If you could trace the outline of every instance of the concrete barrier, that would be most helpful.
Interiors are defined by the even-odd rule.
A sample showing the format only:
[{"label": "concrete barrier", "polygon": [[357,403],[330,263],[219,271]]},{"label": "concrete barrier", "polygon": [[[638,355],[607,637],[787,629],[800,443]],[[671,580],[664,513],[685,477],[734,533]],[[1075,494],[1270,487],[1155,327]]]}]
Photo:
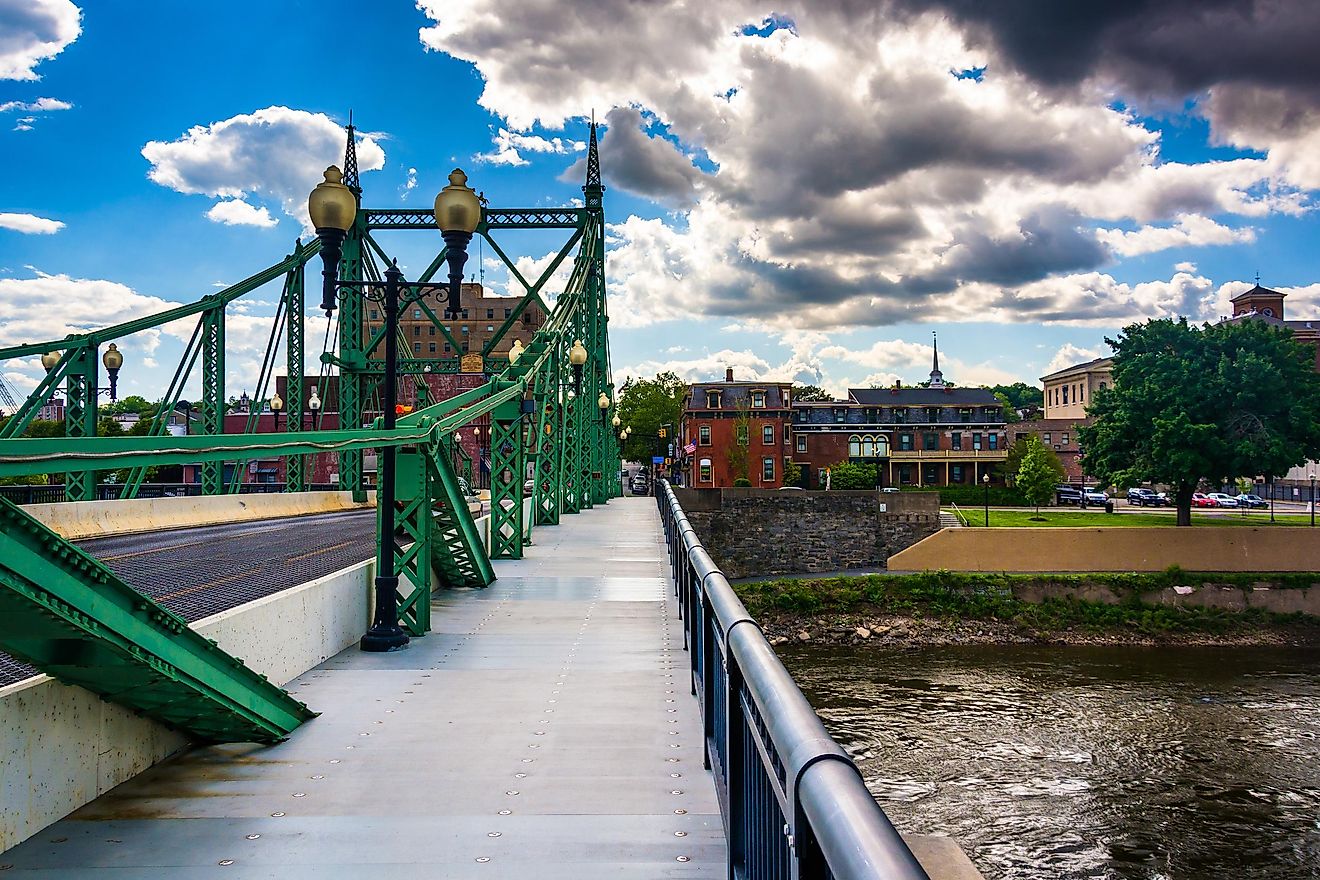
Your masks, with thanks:
[{"label": "concrete barrier", "polygon": [[[79,687],[65,685],[43,675],[0,689],[0,793],[7,808],[0,812],[0,852],[11,847],[187,745],[183,736]],[[368,627],[375,562],[368,560],[308,583],[197,621],[192,627],[275,682],[282,685],[354,643]]]},{"label": "concrete barrier", "polygon": [[1320,570],[1320,529],[1282,526],[1264,527],[1200,527],[1022,528],[969,528],[945,529],[890,557],[888,567],[896,571],[1064,572],[1159,571],[1175,565],[1192,572],[1304,572]]},{"label": "concrete barrier", "polygon": [[292,516],[308,515],[374,507],[374,492],[367,503],[354,502],[349,492],[324,492],[251,494],[76,502],[27,505],[22,509],[67,539],[72,540]]}]

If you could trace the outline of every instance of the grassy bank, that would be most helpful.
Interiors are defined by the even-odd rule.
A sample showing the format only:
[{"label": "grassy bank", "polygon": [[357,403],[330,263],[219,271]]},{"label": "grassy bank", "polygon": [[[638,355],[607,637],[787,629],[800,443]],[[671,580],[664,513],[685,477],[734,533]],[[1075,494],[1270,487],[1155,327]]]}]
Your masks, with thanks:
[{"label": "grassy bank", "polygon": [[[850,643],[898,632],[893,641],[1023,641],[1102,642],[1315,643],[1320,640],[1320,620],[1302,615],[1281,615],[1258,609],[1237,610],[1145,604],[1141,596],[1173,586],[1226,585],[1250,588],[1263,577],[1249,574],[1190,573],[1174,570],[1150,573],[1066,575],[1017,575],[934,572],[895,576],[884,575],[767,581],[739,584],[735,590],[772,639],[794,639]],[[1014,598],[1014,588],[1081,588],[1100,586],[1120,596],[1118,604],[1051,597],[1037,603]],[[1317,579],[1311,574],[1269,575],[1272,589],[1310,587]]]},{"label": "grassy bank", "polygon": [[[1041,508],[1039,521],[1033,510],[1008,510],[991,508],[989,512],[990,527],[1175,527],[1175,512],[1171,510],[1166,513],[1144,512],[1129,512],[1106,514],[1102,510],[1086,511],[1074,509]],[[1245,515],[1237,513],[1207,514],[1193,511],[1192,526],[1227,527],[1309,526],[1309,515],[1276,515],[1275,522],[1271,523],[1268,511],[1256,511]],[[971,527],[984,527],[984,510],[963,508],[962,512]]]}]

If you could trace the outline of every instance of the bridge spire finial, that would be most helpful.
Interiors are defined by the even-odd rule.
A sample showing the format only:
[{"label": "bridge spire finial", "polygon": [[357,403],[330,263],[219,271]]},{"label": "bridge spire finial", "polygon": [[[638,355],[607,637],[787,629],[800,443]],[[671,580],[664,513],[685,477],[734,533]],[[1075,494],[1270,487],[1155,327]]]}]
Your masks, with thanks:
[{"label": "bridge spire finial", "polygon": [[592,195],[587,191],[594,188],[597,199],[604,188],[602,184],[598,148],[597,127],[593,109],[591,118],[587,160],[586,181],[584,188],[584,193]]},{"label": "bridge spire finial", "polygon": [[361,191],[358,162],[356,152],[355,129],[353,123],[353,112],[350,108],[348,124],[346,128],[347,136],[343,167],[343,184],[349,188],[360,201]]}]

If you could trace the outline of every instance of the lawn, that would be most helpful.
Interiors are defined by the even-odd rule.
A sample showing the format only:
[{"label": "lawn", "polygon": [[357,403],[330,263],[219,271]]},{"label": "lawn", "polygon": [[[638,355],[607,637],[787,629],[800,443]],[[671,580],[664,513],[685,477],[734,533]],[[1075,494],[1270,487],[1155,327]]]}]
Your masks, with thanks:
[{"label": "lawn", "polygon": [[[1173,527],[1175,523],[1174,510],[1163,513],[1146,512],[1105,514],[1102,510],[1090,511],[1053,508],[1042,508],[1040,514],[1044,521],[1032,521],[1035,513],[1029,510],[991,508],[989,512],[990,527]],[[1271,526],[1269,511],[1254,511],[1245,515],[1240,513],[1204,513],[1193,510],[1192,517],[1193,526]],[[1285,515],[1276,513],[1274,525],[1307,526],[1311,523],[1308,515]],[[962,512],[972,526],[982,526],[985,520],[983,511],[963,508]]]}]

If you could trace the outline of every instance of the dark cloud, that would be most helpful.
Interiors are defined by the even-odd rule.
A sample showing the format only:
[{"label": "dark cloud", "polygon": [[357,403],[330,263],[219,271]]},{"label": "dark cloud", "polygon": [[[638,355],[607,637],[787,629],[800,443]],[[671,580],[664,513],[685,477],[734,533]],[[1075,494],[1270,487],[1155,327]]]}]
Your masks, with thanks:
[{"label": "dark cloud", "polygon": [[1094,76],[1111,78],[1124,88],[1126,96],[1175,100],[1227,82],[1290,90],[1320,103],[1320,4],[1312,0],[1108,0],[1101,2],[1066,2],[1054,0],[895,0],[895,6],[916,14],[939,8],[974,34],[988,37],[1016,69],[1044,84],[1070,86]]},{"label": "dark cloud", "polygon": [[[606,128],[600,142],[600,158],[603,177],[606,183],[636,194],[674,206],[685,207],[696,201],[696,185],[704,176],[674,144],[661,137],[646,135],[642,114],[634,108],[615,108],[608,113],[604,121]],[[585,176],[585,159],[581,159],[564,172],[563,179],[577,181]]]}]

